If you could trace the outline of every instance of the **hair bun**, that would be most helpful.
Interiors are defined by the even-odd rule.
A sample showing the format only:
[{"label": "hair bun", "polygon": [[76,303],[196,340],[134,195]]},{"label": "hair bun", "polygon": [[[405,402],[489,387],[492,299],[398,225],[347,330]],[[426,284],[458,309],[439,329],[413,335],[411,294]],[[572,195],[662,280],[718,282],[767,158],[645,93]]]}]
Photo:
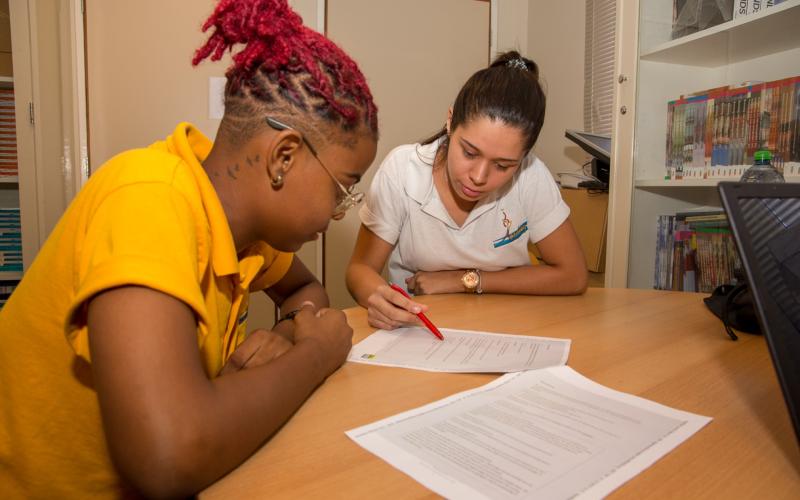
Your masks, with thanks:
[{"label": "hair bun", "polygon": [[208,40],[196,51],[192,63],[196,65],[205,59],[218,60],[228,51],[233,52],[236,45],[244,46],[232,55],[233,64],[227,69],[226,101],[232,94],[238,99],[271,103],[276,97],[303,112],[333,122],[340,120],[344,130],[355,127],[361,118],[377,138],[377,110],[365,78],[354,61],[338,46],[323,35],[303,25],[302,19],[289,5],[287,0],[219,0],[214,11],[203,26],[203,32],[211,30]]},{"label": "hair bun", "polygon": [[287,40],[298,39],[298,33],[304,29],[302,19],[288,4],[288,0],[221,0],[215,10],[202,27],[202,32],[213,30],[207,42],[195,53],[192,63],[196,65],[208,56],[212,60],[219,60],[227,50],[232,50],[235,45],[244,44],[245,48],[234,56],[234,60],[245,59],[245,65],[253,67],[265,62],[258,57],[252,57],[252,53],[260,53],[269,52],[278,64],[286,64],[289,54],[286,46]]}]

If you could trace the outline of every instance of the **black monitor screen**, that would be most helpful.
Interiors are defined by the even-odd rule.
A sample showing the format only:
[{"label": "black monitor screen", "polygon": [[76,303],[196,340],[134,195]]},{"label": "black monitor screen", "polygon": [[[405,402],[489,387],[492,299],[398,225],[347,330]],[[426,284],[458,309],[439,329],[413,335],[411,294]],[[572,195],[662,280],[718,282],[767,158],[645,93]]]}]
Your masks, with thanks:
[{"label": "black monitor screen", "polygon": [[587,133],[569,129],[565,131],[565,136],[577,144],[583,149],[594,157],[608,164],[610,161],[611,137],[603,135]]},{"label": "black monitor screen", "polygon": [[791,416],[800,441],[800,342],[800,184],[745,184],[724,182],[719,185],[721,197],[743,261],[761,325],[766,338]]}]

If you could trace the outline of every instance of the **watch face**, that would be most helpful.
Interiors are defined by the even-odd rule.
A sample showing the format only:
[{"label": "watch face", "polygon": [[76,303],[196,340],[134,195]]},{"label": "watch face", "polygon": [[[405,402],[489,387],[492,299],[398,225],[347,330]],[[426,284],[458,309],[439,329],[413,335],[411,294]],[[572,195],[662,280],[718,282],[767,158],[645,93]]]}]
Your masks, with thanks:
[{"label": "watch face", "polygon": [[474,271],[467,271],[462,277],[462,282],[466,288],[471,289],[469,290],[476,288],[478,281],[478,274]]}]

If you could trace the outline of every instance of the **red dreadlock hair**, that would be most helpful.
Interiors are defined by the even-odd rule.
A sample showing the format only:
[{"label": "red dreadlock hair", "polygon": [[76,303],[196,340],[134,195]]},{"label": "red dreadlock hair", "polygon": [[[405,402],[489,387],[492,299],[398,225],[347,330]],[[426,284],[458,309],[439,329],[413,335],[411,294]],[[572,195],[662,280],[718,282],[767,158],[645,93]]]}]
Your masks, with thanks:
[{"label": "red dreadlock hair", "polygon": [[[219,131],[229,140],[238,142],[248,139],[265,125],[264,116],[269,115],[283,120],[316,140],[331,138],[330,134],[319,130],[318,118],[331,125],[337,125],[342,132],[354,132],[362,125],[377,139],[377,109],[364,77],[355,62],[339,47],[321,34],[304,26],[301,17],[288,6],[287,0],[221,0],[202,28],[204,32],[213,27],[213,31],[205,44],[196,51],[191,64],[196,65],[206,58],[217,61],[236,44],[245,44],[244,48],[233,56],[233,65],[228,69],[225,96],[226,112]],[[297,120],[298,113],[304,116],[305,120]]]}]

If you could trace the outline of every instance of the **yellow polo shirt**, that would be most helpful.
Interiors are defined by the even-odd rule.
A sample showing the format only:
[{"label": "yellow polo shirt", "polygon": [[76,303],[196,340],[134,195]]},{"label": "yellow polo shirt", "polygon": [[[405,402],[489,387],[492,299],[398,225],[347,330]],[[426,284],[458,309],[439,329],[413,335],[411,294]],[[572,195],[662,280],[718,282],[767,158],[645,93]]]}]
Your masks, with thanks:
[{"label": "yellow polo shirt", "polygon": [[156,289],[182,300],[194,310],[197,318],[197,343],[208,377],[216,377],[228,356],[245,338],[249,291],[265,289],[279,281],[288,270],[294,255],[277,251],[262,242],[237,255],[229,225],[213,186],[200,164],[210,151],[212,143],[191,125],[183,123],[164,141],[153,144],[149,148],[129,151],[112,158],[90,179],[66,211],[0,315],[0,496],[7,498],[90,498],[119,496],[125,493],[108,455],[91,371],[86,312],[87,300],[102,291],[123,285],[138,285]]}]

